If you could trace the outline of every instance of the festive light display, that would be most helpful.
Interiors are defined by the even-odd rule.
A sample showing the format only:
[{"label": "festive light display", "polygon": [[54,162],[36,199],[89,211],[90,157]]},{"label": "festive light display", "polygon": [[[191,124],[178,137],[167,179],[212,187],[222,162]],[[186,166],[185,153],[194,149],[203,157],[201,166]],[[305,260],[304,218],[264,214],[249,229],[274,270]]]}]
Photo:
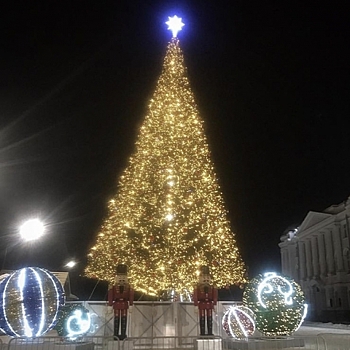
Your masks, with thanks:
[{"label": "festive light display", "polygon": [[0,285],[0,318],[2,321],[1,327],[7,335],[21,337],[37,337],[42,335],[54,327],[57,317],[58,310],[64,303],[64,292],[62,286],[57,278],[47,270],[36,267],[27,267],[16,271],[8,276]]},{"label": "festive light display", "polygon": [[92,323],[92,319],[89,310],[80,304],[67,304],[59,310],[58,320],[55,327],[59,336],[67,337],[70,340],[75,340],[80,337],[88,333],[91,329],[95,329]]},{"label": "festive light display", "polygon": [[225,312],[222,320],[222,324],[223,328],[227,334],[231,337],[239,339],[250,337],[255,331],[254,313],[248,308],[244,306],[232,306]]},{"label": "festive light display", "polygon": [[181,30],[184,25],[184,23],[182,23],[182,18],[180,18],[175,15],[176,16],[171,17],[167,17],[170,19],[165,23],[168,25],[168,29],[172,31],[173,35],[173,37],[176,37],[178,32]]},{"label": "festive light display", "polygon": [[284,276],[280,276],[275,273],[268,273],[258,276],[249,282],[243,294],[243,301],[244,305],[250,308],[254,312],[256,328],[262,333],[268,336],[272,336],[289,335],[295,332],[301,325],[307,313],[307,307],[304,296],[300,286],[293,280]]},{"label": "festive light display", "polygon": [[162,72],[153,95],[150,101],[147,114],[139,132],[135,153],[131,156],[128,166],[120,178],[117,193],[108,203],[108,214],[97,236],[96,242],[88,254],[88,265],[85,271],[87,276],[113,282],[115,266],[121,263],[129,266],[129,279],[134,289],[149,295],[157,295],[160,290],[173,290],[178,293],[185,294],[192,290],[198,279],[200,265],[209,265],[213,282],[217,287],[245,283],[245,269],[232,231],[214,169],[203,127],[188,79],[183,57],[177,38],[173,38],[168,46]]}]

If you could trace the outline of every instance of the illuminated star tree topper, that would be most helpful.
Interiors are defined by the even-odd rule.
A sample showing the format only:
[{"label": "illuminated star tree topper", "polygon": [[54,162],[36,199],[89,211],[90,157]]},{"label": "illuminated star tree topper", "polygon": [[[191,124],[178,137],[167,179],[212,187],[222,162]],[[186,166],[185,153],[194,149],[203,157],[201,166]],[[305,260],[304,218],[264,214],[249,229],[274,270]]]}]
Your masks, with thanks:
[{"label": "illuminated star tree topper", "polygon": [[172,31],[173,37],[177,37],[177,33],[180,31],[185,24],[182,22],[182,18],[180,18],[175,15],[176,16],[171,17],[167,17],[170,19],[165,23],[168,25],[168,29]]}]

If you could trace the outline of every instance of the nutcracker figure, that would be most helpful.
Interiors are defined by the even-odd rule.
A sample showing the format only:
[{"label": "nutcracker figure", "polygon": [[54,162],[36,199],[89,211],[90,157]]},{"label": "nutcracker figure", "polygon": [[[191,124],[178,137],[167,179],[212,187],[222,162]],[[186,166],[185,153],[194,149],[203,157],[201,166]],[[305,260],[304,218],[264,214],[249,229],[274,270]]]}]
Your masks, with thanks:
[{"label": "nutcracker figure", "polygon": [[[202,266],[198,284],[197,285],[194,290],[194,305],[198,307],[199,312],[200,334],[201,336],[206,335],[213,335],[213,321],[212,314],[214,307],[217,303],[218,295],[218,290],[211,283],[208,266]],[[207,322],[207,326],[208,334],[205,333],[205,319]]]},{"label": "nutcracker figure", "polygon": [[[127,275],[127,265],[119,264],[116,269],[115,284],[109,289],[108,294],[108,302],[109,306],[113,306],[114,312],[114,336],[122,340],[126,338],[127,318],[128,314],[127,314],[129,306],[133,305],[134,292],[128,282]],[[120,327],[120,333],[119,330],[119,325]]]}]

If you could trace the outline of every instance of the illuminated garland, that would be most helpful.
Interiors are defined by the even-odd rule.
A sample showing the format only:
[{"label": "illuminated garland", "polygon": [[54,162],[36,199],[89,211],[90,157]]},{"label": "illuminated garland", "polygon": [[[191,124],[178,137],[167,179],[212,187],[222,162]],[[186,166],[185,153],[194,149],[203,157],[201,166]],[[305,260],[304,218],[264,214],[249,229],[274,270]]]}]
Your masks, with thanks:
[{"label": "illuminated garland", "polygon": [[54,327],[57,320],[58,309],[64,304],[64,292],[61,284],[57,278],[47,270],[36,267],[27,267],[16,271],[8,276],[0,285],[0,310],[1,328],[7,335],[19,337],[39,337]]},{"label": "illuminated garland", "polygon": [[295,332],[301,325],[306,315],[307,307],[303,293],[300,286],[293,280],[288,277],[278,275],[274,273],[266,273],[255,278],[248,283],[243,295],[243,301],[244,305],[250,308],[254,312],[256,328],[265,335],[270,336],[274,336],[289,335]]}]

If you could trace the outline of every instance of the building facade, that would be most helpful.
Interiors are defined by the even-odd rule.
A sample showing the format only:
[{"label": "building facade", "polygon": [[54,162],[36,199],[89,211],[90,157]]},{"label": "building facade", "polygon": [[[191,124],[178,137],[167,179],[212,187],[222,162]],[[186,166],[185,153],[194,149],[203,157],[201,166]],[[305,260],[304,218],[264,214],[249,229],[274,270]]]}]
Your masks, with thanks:
[{"label": "building facade", "polygon": [[350,323],[350,197],[339,205],[333,205],[321,212],[310,211],[299,227],[285,232],[282,236],[279,244],[281,256],[282,273],[291,277],[300,284],[304,292],[309,308],[308,319],[316,321],[329,322],[342,322]]}]

